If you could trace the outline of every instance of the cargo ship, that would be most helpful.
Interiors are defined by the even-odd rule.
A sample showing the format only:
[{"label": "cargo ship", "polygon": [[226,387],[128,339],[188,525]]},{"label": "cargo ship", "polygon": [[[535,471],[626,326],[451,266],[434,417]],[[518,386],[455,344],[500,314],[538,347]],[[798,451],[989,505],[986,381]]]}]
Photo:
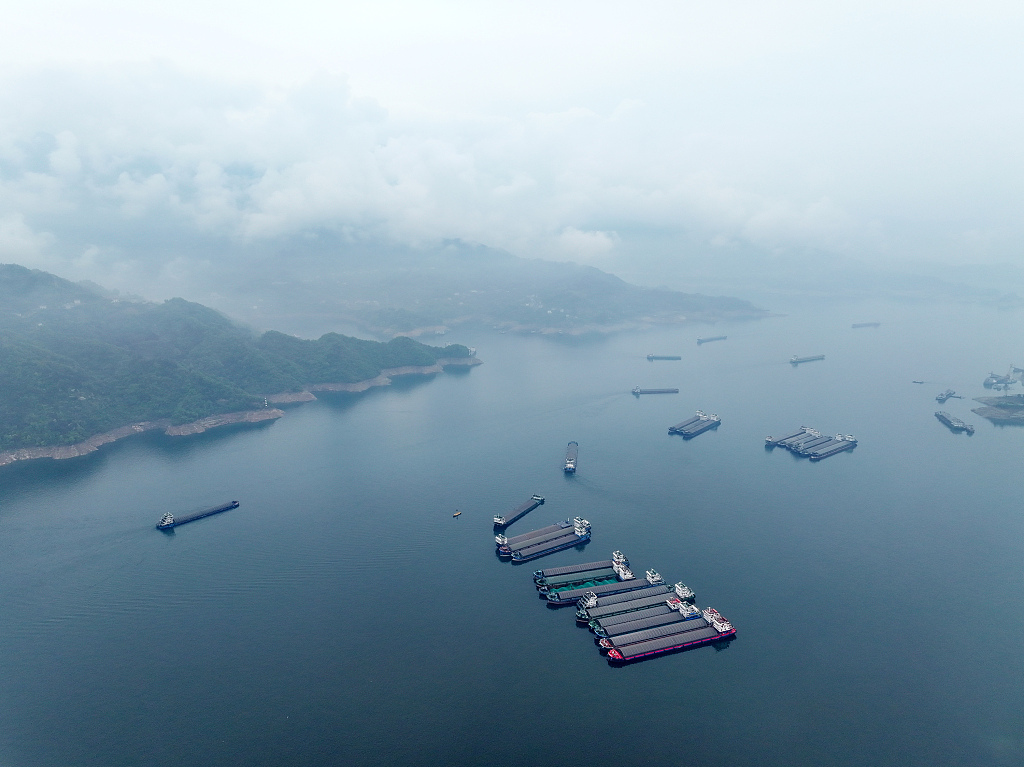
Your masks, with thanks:
[{"label": "cargo ship", "polygon": [[854,329],[865,328],[879,327],[881,323],[879,322],[862,322],[858,323],[853,323],[851,327]]},{"label": "cargo ship", "polygon": [[502,534],[495,536],[498,555],[503,558],[510,558],[516,562],[526,561],[569,548],[589,540],[591,536],[591,526],[588,521],[576,516],[571,522],[569,520],[518,536],[509,538]]},{"label": "cargo ship", "polygon": [[176,517],[169,512],[164,514],[160,521],[156,524],[156,528],[162,530],[167,530],[200,519],[239,507],[239,502],[237,500],[227,503],[205,509],[197,512]]},{"label": "cargo ship", "polygon": [[698,409],[695,416],[690,418],[671,427],[667,430],[671,434],[680,434],[685,439],[689,439],[713,428],[717,428],[721,421],[720,417],[715,414],[707,414]]},{"label": "cargo ship", "polygon": [[596,588],[635,580],[635,576],[626,564],[620,562],[614,562],[610,568],[561,576],[552,576],[543,584],[537,584],[538,592],[549,601],[562,601],[561,594],[572,591],[587,591]]},{"label": "cargo ship", "polygon": [[600,596],[595,594],[586,597],[578,601],[576,615],[577,622],[585,625],[596,619],[623,612],[652,606],[663,603],[673,589],[663,583],[634,592],[625,594]]},{"label": "cargo ship", "polygon": [[623,567],[631,578],[633,574],[628,570],[628,566],[623,559],[589,563],[571,571],[573,572],[539,576],[534,575],[535,586],[542,595],[549,593],[590,585],[599,585],[603,583],[619,580]]},{"label": "cargo ship", "polygon": [[935,416],[952,431],[959,433],[964,432],[970,435],[976,431],[973,425],[967,424],[962,420],[943,411],[936,411]]},{"label": "cargo ship", "polygon": [[608,618],[602,621],[593,629],[598,639],[605,638],[612,638],[638,631],[692,620],[701,616],[700,608],[675,597],[669,597],[660,608],[651,608]]},{"label": "cargo ship", "polygon": [[720,335],[722,336],[702,337],[697,338],[697,344],[700,345],[711,342],[724,340],[728,339],[726,335]]},{"label": "cargo ship", "polygon": [[612,553],[612,559],[575,565],[564,566],[552,568],[541,569],[534,571],[534,581],[538,584],[547,578],[557,576],[567,575],[580,572],[607,567],[611,567],[616,562],[621,562],[628,565],[628,560],[622,552],[617,550]]},{"label": "cargo ship", "polygon": [[674,394],[679,392],[679,388],[644,389],[640,387],[636,387],[632,390],[632,394],[638,396],[644,394]]},{"label": "cargo ship", "polygon": [[704,628],[709,625],[703,618],[698,608],[686,605],[691,614],[685,615],[673,611],[671,615],[636,621],[627,628],[620,627],[619,631],[608,636],[595,637],[595,642],[603,654],[614,648],[619,648],[645,641]]},{"label": "cargo ship", "polygon": [[648,354],[646,358],[649,361],[678,361],[682,359],[682,356],[668,355],[660,355]]},{"label": "cargo ship", "polygon": [[620,568],[620,581],[592,587],[585,587],[547,594],[547,599],[549,606],[566,606],[576,604],[582,599],[596,597],[613,595],[640,590],[663,583],[661,576],[655,570],[647,570],[645,579],[638,579],[626,568]]},{"label": "cargo ship", "polygon": [[807,451],[801,453],[809,458],[810,461],[815,462],[848,450],[852,450],[859,443],[853,435],[843,435],[837,434],[834,438]]},{"label": "cargo ship", "polygon": [[825,359],[825,355],[816,355],[800,357],[795,355],[788,360],[792,365],[796,365],[807,362],[823,360]]},{"label": "cargo ship", "polygon": [[780,438],[766,437],[766,447],[773,448],[777,446],[786,448],[796,455],[807,457],[813,462],[854,448],[858,443],[857,439],[852,435],[837,434],[833,436],[825,436],[811,427],[801,426],[800,430]]},{"label": "cargo ship", "polygon": [[736,635],[736,628],[713,608],[706,608],[701,615],[707,625],[683,632],[626,645],[609,649],[607,656],[608,662],[613,665],[619,665],[645,659],[656,655],[693,648],[730,639]]},{"label": "cargo ship", "polygon": [[502,529],[510,525],[532,510],[545,503],[545,497],[535,494],[526,501],[518,506],[506,515],[495,515],[493,519],[494,529]]},{"label": "cargo ship", "polygon": [[568,443],[564,465],[564,472],[568,474],[574,474],[577,468],[578,448],[578,442],[572,441]]}]

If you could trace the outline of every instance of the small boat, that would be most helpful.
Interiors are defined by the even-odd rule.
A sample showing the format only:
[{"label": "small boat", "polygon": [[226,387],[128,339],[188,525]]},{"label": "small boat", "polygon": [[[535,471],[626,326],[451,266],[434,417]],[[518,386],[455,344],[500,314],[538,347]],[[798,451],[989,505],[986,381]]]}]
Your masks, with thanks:
[{"label": "small boat", "polygon": [[461,511],[457,510],[456,510],[453,515],[453,517],[458,517],[461,515]]}]

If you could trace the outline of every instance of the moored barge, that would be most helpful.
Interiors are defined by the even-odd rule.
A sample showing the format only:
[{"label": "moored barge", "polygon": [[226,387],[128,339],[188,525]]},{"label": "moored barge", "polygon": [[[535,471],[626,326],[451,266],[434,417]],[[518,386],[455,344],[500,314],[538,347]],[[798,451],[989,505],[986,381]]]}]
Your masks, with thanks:
[{"label": "moored barge", "polygon": [[803,426],[800,430],[780,438],[766,437],[766,447],[783,447],[800,456],[807,457],[812,461],[818,461],[844,451],[853,449],[858,443],[857,439],[852,435],[837,434],[832,437],[826,436],[809,427]]},{"label": "moored barge", "polygon": [[957,432],[964,432],[970,435],[974,433],[975,429],[973,426],[950,414],[943,411],[936,411],[935,416],[952,431]]},{"label": "moored barge", "polygon": [[[672,590],[668,585],[661,584],[634,592],[600,597],[596,594],[582,598],[577,604],[576,617],[577,623],[586,624],[593,620],[634,609],[639,609],[663,603]],[[638,605],[641,600],[648,600],[643,605]],[[631,607],[629,603],[638,603]]]},{"label": "moored barge", "polygon": [[518,506],[506,515],[495,515],[493,521],[495,529],[501,529],[510,525],[532,510],[545,503],[545,497],[535,494],[530,499]]},{"label": "moored barge", "polygon": [[611,638],[635,633],[635,632],[668,625],[674,625],[700,618],[701,612],[697,607],[677,599],[666,600],[667,612],[661,612],[654,614],[637,615],[633,620],[604,623],[593,631],[598,638]]},{"label": "moored barge", "polygon": [[575,604],[581,600],[606,595],[613,595],[641,590],[645,588],[663,583],[663,579],[656,571],[648,570],[644,579],[638,579],[626,568],[620,568],[619,581],[597,586],[580,588],[547,594],[548,605],[561,606]]},{"label": "moored barge", "polygon": [[237,500],[227,503],[205,509],[197,512],[176,517],[169,512],[164,514],[160,521],[156,524],[156,528],[162,530],[167,530],[200,519],[239,507],[239,502]]},{"label": "moored barge", "polygon": [[611,567],[617,561],[628,565],[628,559],[619,550],[612,553],[612,559],[580,564],[535,570],[534,575],[534,579],[535,583],[539,583],[546,577],[566,575],[579,572],[606,567]]},{"label": "moored barge", "polygon": [[608,662],[613,665],[623,664],[670,652],[689,649],[733,638],[736,634],[735,628],[713,608],[706,608],[701,615],[709,625],[695,630],[640,642],[610,649],[607,655]]},{"label": "moored barge", "polygon": [[514,561],[526,561],[569,548],[589,540],[591,536],[591,526],[588,521],[576,516],[573,520],[559,523],[540,530],[509,538],[501,534],[494,536],[499,557],[510,558]]},{"label": "moored barge", "polygon": [[564,466],[564,472],[567,474],[574,474],[577,468],[578,448],[578,443],[574,441],[568,442]]},{"label": "moored barge", "polygon": [[684,439],[689,439],[711,429],[717,428],[721,422],[721,418],[716,414],[707,414],[698,409],[695,416],[668,428],[669,434],[678,434],[684,437]]}]

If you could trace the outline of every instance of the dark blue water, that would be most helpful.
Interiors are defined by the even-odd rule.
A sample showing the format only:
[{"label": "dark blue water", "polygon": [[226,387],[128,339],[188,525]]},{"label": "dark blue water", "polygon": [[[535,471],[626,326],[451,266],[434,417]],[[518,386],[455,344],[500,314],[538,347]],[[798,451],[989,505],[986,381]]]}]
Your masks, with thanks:
[{"label": "dark blue water", "polygon": [[[466,336],[486,363],[472,371],[401,380],[389,389],[329,398],[296,408],[274,424],[182,438],[142,435],[78,460],[14,465],[0,471],[0,763],[13,767],[44,765],[564,764],[597,758],[610,764],[859,765],[1008,765],[1024,763],[1024,481],[1024,429],[994,426],[970,413],[970,399],[942,406],[978,426],[974,437],[952,434],[934,418],[935,394],[947,387],[979,397],[984,376],[1024,357],[1020,313],[961,306],[805,305],[782,317],[745,325],[673,329],[582,341],[505,335]],[[740,636],[724,650],[706,648],[611,669],[568,610],[547,610],[537,598],[529,575],[535,567],[606,558],[621,548],[638,571],[654,566],[671,581],[683,580],[736,624]],[[594,523],[592,543],[519,568],[495,560],[490,519],[537,492],[548,501],[510,529],[519,532],[579,514]],[[859,437],[857,450],[814,464],[763,447],[763,438],[804,424]],[[184,511],[235,498],[242,507],[162,535],[152,527],[165,510]],[[722,415],[722,427],[686,442],[665,432],[698,408]],[[560,464],[569,439],[580,442],[580,473],[564,478]],[[680,387],[679,395],[631,397],[635,385]],[[792,368],[789,356],[821,353],[827,360]],[[681,362],[646,362],[651,353],[683,354]],[[722,333],[730,339],[697,347],[695,337]],[[882,320],[878,329],[850,330],[852,321]]]}]

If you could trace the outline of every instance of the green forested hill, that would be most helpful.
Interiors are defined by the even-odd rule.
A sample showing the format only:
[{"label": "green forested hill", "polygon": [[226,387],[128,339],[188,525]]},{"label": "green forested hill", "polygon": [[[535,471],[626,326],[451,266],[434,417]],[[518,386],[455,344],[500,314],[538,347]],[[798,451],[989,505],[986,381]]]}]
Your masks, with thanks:
[{"label": "green forested hill", "polygon": [[377,376],[382,369],[407,365],[432,365],[438,358],[469,356],[466,346],[430,347],[404,337],[383,344],[330,333],[316,340],[304,340],[272,331],[258,336],[207,307],[175,298],[161,304],[114,299],[99,290],[67,281],[50,274],[14,265],[0,265],[0,450],[75,443],[90,436],[134,422],[167,418],[180,424],[211,415],[263,406],[263,396],[319,383],[353,382]]}]

